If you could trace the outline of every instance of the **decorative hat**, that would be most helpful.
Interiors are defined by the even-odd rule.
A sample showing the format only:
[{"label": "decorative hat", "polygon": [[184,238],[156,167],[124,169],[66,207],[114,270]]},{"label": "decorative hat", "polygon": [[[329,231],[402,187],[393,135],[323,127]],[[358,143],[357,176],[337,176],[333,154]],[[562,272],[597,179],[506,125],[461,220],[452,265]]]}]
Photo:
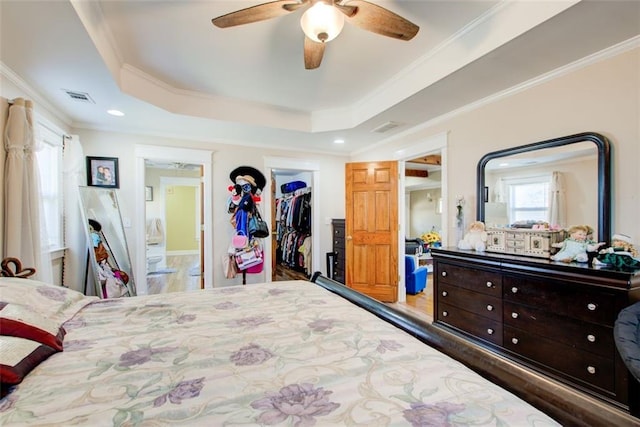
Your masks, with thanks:
[{"label": "decorative hat", "polygon": [[258,188],[256,189],[262,190],[266,184],[266,179],[264,175],[258,170],[250,166],[240,166],[230,172],[229,178],[233,183],[237,183],[237,178],[242,177],[246,181],[252,184],[252,186]]},{"label": "decorative hat", "polygon": [[612,236],[612,240],[616,240],[626,242],[624,243],[632,244],[632,241],[630,236],[622,234],[615,234]]},{"label": "decorative hat", "polygon": [[256,183],[253,177],[249,175],[240,175],[235,178],[235,183],[238,184],[242,185],[246,183],[249,183],[252,187],[256,187]]}]

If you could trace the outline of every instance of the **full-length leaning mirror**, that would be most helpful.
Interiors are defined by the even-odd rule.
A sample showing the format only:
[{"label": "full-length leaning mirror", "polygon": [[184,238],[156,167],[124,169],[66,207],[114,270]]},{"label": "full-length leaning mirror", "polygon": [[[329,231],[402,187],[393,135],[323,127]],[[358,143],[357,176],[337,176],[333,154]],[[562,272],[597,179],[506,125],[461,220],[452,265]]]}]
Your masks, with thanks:
[{"label": "full-length leaning mirror", "polygon": [[594,230],[594,235],[600,242],[610,242],[611,234],[610,212],[611,208],[610,143],[605,137],[596,133],[582,133],[488,153],[479,161],[477,171],[477,218],[489,227],[523,226],[540,221],[564,227],[580,224],[590,225]]},{"label": "full-length leaning mirror", "polygon": [[136,295],[136,290],[129,253],[117,197],[116,190],[110,188],[88,187],[79,187],[83,223],[87,237],[87,259],[85,285],[92,282],[90,272],[92,273],[96,296],[103,298],[111,298]]}]

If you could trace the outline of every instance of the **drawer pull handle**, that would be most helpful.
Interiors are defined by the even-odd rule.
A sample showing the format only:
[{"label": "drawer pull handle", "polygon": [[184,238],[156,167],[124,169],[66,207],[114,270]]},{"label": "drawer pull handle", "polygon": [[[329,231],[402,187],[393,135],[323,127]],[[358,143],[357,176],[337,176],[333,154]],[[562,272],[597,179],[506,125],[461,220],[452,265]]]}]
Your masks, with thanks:
[{"label": "drawer pull handle", "polygon": [[597,305],[593,303],[591,303],[587,304],[587,306],[588,310],[593,311],[595,311],[597,307]]},{"label": "drawer pull handle", "polygon": [[596,368],[592,366],[588,366],[587,368],[587,372],[590,374],[595,374],[596,372]]},{"label": "drawer pull handle", "polygon": [[487,333],[490,335],[494,334],[494,329],[489,328],[488,330],[487,328]]},{"label": "drawer pull handle", "polygon": [[441,273],[442,277],[446,277],[447,275],[447,273],[448,272],[444,271]]},{"label": "drawer pull handle", "polygon": [[442,317],[447,317],[448,316],[448,312],[447,311],[443,311],[442,315],[444,316]]},{"label": "drawer pull handle", "polygon": [[518,344],[519,340],[518,339],[514,337],[514,338],[511,339],[511,342],[514,344]]},{"label": "drawer pull handle", "polygon": [[594,335],[590,334],[587,336],[587,340],[592,343],[596,341],[596,337]]},{"label": "drawer pull handle", "polygon": [[518,288],[516,287],[512,287],[511,290],[512,293],[515,294],[518,292]]},{"label": "drawer pull handle", "polygon": [[491,281],[487,281],[486,284],[487,287],[490,288],[494,287],[493,283]]},{"label": "drawer pull handle", "polygon": [[511,316],[513,319],[517,319],[519,316],[519,314],[515,312],[512,312]]},{"label": "drawer pull handle", "polygon": [[442,294],[443,297],[445,297],[449,294],[448,293],[447,291],[443,291]]},{"label": "drawer pull handle", "polygon": [[495,308],[491,305],[487,305],[486,309],[489,311],[491,311]]}]

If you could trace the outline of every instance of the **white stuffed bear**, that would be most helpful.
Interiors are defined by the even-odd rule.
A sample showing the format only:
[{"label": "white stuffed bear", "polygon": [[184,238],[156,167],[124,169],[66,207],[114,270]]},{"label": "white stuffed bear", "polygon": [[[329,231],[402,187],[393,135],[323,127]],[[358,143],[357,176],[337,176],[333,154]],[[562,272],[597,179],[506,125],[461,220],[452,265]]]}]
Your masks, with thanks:
[{"label": "white stuffed bear", "polygon": [[475,221],[470,224],[469,231],[465,234],[463,239],[459,241],[458,246],[459,249],[468,250],[473,250],[481,252],[486,250],[487,234],[485,230],[485,226],[483,222],[479,221]]}]

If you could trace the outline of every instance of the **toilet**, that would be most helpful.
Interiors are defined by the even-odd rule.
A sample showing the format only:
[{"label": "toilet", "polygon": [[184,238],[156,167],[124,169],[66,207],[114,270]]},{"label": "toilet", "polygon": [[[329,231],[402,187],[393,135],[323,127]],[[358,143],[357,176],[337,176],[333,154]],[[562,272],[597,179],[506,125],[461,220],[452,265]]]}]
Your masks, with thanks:
[{"label": "toilet", "polygon": [[158,218],[147,219],[146,226],[147,259],[147,272],[150,273],[158,271],[158,264],[163,261],[165,248],[163,244],[164,238],[163,239],[164,234],[161,220]]},{"label": "toilet", "polygon": [[147,259],[147,272],[153,272],[157,271],[157,264],[162,261],[163,257],[161,256],[149,256]]}]

